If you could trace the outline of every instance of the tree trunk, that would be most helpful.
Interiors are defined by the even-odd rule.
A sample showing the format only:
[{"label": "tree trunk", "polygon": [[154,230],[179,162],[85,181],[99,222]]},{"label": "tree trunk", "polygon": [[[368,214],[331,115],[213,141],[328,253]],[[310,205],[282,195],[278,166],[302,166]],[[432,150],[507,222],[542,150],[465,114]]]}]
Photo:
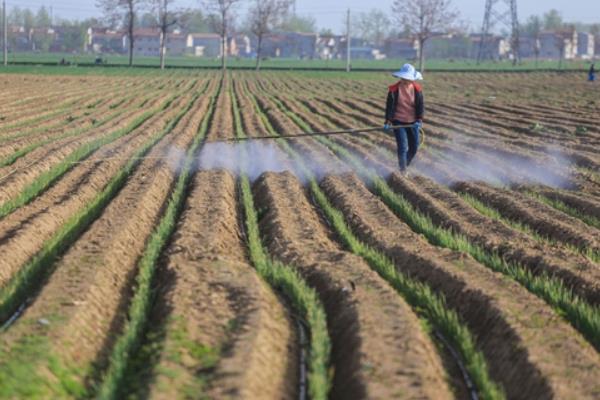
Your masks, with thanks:
[{"label": "tree trunk", "polygon": [[226,71],[226,59],[227,55],[226,52],[227,30],[227,25],[226,19],[227,15],[226,11],[223,11],[221,16],[222,18],[222,29],[221,33],[222,37],[222,57],[221,66],[223,73]]},{"label": "tree trunk", "polygon": [[166,43],[166,28],[163,22],[163,26],[161,27],[160,46],[159,54],[160,58],[160,66],[161,70],[164,70],[165,64]]},{"label": "tree trunk", "polygon": [[224,72],[226,69],[226,38],[224,34],[222,37],[221,49],[222,53],[221,68]]},{"label": "tree trunk", "polygon": [[256,71],[258,71],[260,70],[260,66],[262,49],[262,34],[260,35],[258,35],[257,51],[256,62]]},{"label": "tree trunk", "polygon": [[423,39],[419,39],[419,69],[421,73],[423,73],[425,69],[425,64],[424,66],[425,61],[424,52],[424,48],[425,40]]},{"label": "tree trunk", "polygon": [[128,62],[129,67],[132,67],[133,63],[134,38],[133,29],[134,31],[134,18],[133,1],[131,0],[129,2],[129,16],[128,23],[129,45],[129,64]]}]

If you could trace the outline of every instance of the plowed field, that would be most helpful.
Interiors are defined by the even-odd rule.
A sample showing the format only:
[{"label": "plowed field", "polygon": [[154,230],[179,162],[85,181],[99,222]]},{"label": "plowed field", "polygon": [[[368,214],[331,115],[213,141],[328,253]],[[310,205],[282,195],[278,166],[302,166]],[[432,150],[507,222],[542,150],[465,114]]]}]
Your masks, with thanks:
[{"label": "plowed field", "polygon": [[0,398],[313,399],[600,399],[600,88],[571,73],[429,73],[424,84],[426,111],[424,141],[407,177],[398,172],[395,138],[383,131],[315,136],[301,134],[381,126],[389,76],[378,74],[256,73],[174,72],[103,76],[0,75],[4,98],[0,105]]}]

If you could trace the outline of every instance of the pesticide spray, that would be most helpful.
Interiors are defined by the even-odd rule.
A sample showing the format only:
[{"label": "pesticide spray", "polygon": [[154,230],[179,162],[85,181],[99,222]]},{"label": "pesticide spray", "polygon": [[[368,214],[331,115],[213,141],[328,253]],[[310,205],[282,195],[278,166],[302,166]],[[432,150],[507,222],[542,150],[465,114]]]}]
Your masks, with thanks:
[{"label": "pesticide spray", "polygon": [[[449,142],[451,147],[462,150],[445,152],[429,147],[421,148],[410,168],[414,173],[426,176],[441,184],[450,185],[454,180],[471,181],[482,181],[493,185],[540,184],[552,187],[565,188],[571,187],[572,163],[557,147],[547,147],[540,158],[533,155],[513,154],[506,150],[498,152],[488,148],[476,147],[477,141],[467,135],[455,134]],[[350,172],[355,172],[349,164],[341,163],[333,157],[316,157],[306,141],[310,136],[355,133],[361,133],[382,129],[378,127],[339,131],[304,133],[292,136],[270,136],[254,137],[241,140],[235,138],[206,142],[194,162],[194,170],[224,169],[238,176],[242,171],[253,181],[266,172],[291,172],[304,182],[309,178],[302,173],[304,167],[309,170],[311,175],[319,179],[327,175],[338,175]],[[378,163],[367,161],[359,154],[348,149],[354,156],[363,161],[366,166],[385,178],[389,173],[397,169],[397,161],[392,151],[374,148],[373,157]],[[185,151],[172,146],[165,158],[170,169],[177,173],[182,169]],[[303,169],[272,138],[289,140],[303,163]]]}]

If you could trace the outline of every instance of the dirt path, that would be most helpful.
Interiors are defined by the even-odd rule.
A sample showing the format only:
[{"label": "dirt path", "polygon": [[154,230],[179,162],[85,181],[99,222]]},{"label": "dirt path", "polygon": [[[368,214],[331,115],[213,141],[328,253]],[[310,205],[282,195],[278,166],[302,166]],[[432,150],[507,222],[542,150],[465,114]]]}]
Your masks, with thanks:
[{"label": "dirt path", "polygon": [[[181,219],[158,278],[160,284],[159,301],[154,312],[156,320],[165,325],[165,336],[159,361],[155,368],[155,377],[149,384],[149,398],[174,399],[179,393],[191,390],[198,395],[203,394],[210,398],[277,399],[291,399],[297,396],[297,340],[294,323],[282,302],[257,275],[248,263],[238,223],[239,216],[236,201],[236,185],[233,176],[226,171],[213,170],[197,172]],[[198,352],[192,353],[193,348],[203,349],[212,360]]]},{"label": "dirt path", "polygon": [[600,369],[591,366],[600,364],[598,353],[572,328],[552,311],[544,302],[528,292],[518,284],[490,271],[467,256],[431,246],[406,225],[396,219],[393,213],[354,176],[327,177],[321,185],[336,205],[346,215],[346,219],[358,236],[394,259],[401,270],[431,285],[434,290],[444,294],[450,306],[454,308],[474,332],[490,366],[492,377],[503,384],[508,398],[520,399],[543,398],[593,398],[600,394]]},{"label": "dirt path", "polygon": [[295,266],[311,286],[316,287],[328,315],[328,323],[332,344],[332,361],[335,371],[331,398],[397,398],[402,395],[408,397],[451,398],[440,359],[428,337],[421,329],[418,320],[409,307],[389,286],[358,257],[343,251],[334,243],[308,199],[299,181],[290,173],[267,173],[256,182],[254,189],[257,207],[266,210],[260,222],[261,229],[271,254],[284,262]]}]

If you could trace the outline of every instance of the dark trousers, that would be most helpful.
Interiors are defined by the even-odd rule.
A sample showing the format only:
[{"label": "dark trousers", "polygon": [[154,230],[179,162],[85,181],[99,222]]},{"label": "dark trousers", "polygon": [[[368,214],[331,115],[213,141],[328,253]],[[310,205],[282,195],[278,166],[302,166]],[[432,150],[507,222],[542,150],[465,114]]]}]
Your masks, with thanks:
[{"label": "dark trousers", "polygon": [[[418,129],[410,128],[396,128],[394,132],[397,144],[397,151],[400,170],[405,170],[410,164],[417,152],[419,144],[419,133]],[[394,119],[393,125],[408,125]]]}]

